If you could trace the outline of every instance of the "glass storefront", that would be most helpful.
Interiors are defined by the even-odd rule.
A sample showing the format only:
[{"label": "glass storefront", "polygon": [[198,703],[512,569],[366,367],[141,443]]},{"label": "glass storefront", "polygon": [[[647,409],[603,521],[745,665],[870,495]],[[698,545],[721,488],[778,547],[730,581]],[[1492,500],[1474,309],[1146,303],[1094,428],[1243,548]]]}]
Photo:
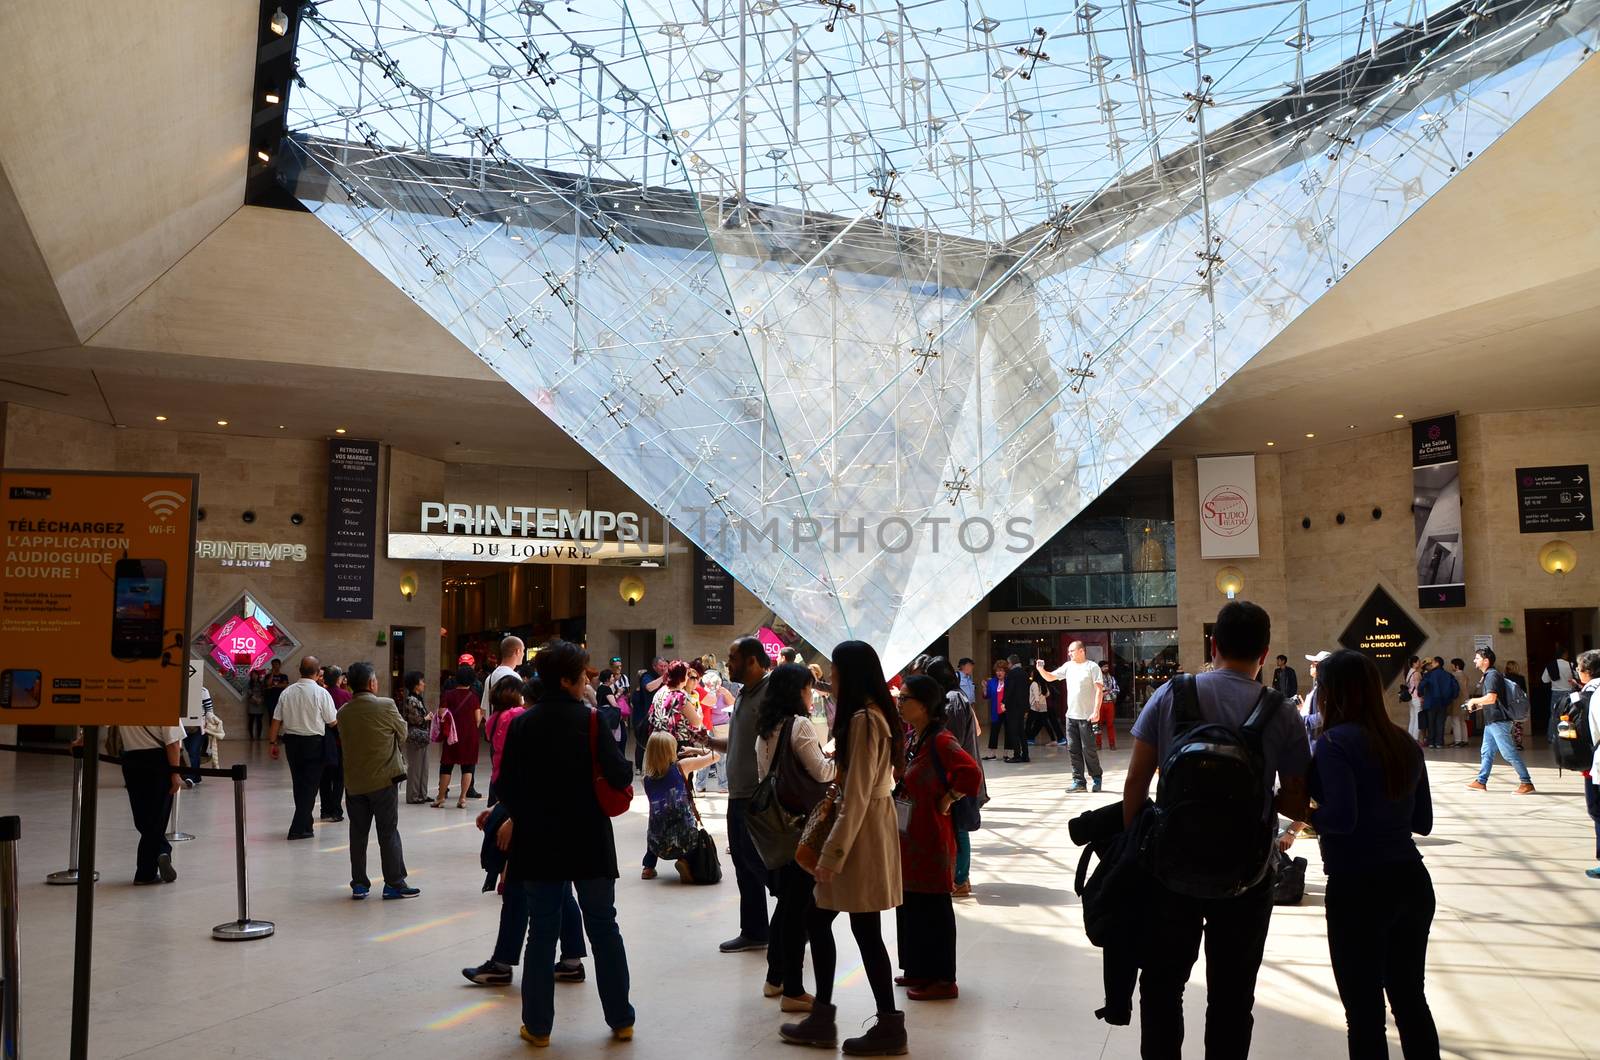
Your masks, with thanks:
[{"label": "glass storefront", "polygon": [[[991,626],[991,650],[994,660],[1014,654],[1025,660],[1043,659],[1048,667],[1061,664],[1071,641],[1083,640],[1091,660],[1110,661],[1119,689],[1117,716],[1130,718],[1178,668],[1178,632],[1176,628],[1176,555],[1171,484],[1167,477],[1140,477],[1121,480],[1028,559],[988,597],[991,615],[1025,613],[1031,629],[1002,632],[998,624]],[[1059,623],[1053,621],[1052,611],[1061,611]]]}]

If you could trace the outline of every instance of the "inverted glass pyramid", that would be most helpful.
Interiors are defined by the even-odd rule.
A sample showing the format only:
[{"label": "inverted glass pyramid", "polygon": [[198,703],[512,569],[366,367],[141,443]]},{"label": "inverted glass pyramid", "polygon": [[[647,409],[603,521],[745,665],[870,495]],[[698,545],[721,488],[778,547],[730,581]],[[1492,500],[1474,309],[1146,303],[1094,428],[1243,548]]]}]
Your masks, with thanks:
[{"label": "inverted glass pyramid", "polygon": [[1577,66],[1595,43],[1600,0],[1438,4],[1414,0],[1087,2],[1024,15],[1022,5],[933,0],[916,5],[844,0],[660,0],[654,3],[504,0],[327,0],[304,8],[286,180],[304,203],[482,359],[817,646],[865,638],[895,667],[937,637]]}]

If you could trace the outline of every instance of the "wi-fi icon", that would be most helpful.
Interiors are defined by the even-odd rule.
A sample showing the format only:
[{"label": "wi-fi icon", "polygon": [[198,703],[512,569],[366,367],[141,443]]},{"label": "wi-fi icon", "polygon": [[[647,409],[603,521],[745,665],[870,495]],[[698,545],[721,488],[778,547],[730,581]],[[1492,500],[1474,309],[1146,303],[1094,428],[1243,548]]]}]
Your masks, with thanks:
[{"label": "wi-fi icon", "polygon": [[162,522],[166,522],[169,517],[185,502],[184,496],[174,491],[166,490],[156,490],[144,496],[143,500],[150,509]]}]

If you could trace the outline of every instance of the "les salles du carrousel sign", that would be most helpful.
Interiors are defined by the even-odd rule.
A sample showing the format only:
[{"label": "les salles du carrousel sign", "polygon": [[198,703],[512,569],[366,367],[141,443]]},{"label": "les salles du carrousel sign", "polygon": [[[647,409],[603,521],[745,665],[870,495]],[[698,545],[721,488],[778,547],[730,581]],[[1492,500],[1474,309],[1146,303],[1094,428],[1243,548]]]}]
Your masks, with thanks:
[{"label": "les salles du carrousel sign", "polygon": [[991,632],[1048,630],[1149,629],[1176,628],[1178,624],[1177,607],[1147,607],[1141,608],[990,612],[989,628]]}]

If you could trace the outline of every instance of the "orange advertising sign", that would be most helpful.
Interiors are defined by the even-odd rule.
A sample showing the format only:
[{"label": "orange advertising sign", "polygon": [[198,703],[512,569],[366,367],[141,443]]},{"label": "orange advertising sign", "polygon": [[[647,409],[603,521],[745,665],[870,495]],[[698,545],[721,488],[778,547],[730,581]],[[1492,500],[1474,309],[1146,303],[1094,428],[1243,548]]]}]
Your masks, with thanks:
[{"label": "orange advertising sign", "polygon": [[185,706],[198,477],[189,474],[0,470],[0,724],[176,724]]}]

